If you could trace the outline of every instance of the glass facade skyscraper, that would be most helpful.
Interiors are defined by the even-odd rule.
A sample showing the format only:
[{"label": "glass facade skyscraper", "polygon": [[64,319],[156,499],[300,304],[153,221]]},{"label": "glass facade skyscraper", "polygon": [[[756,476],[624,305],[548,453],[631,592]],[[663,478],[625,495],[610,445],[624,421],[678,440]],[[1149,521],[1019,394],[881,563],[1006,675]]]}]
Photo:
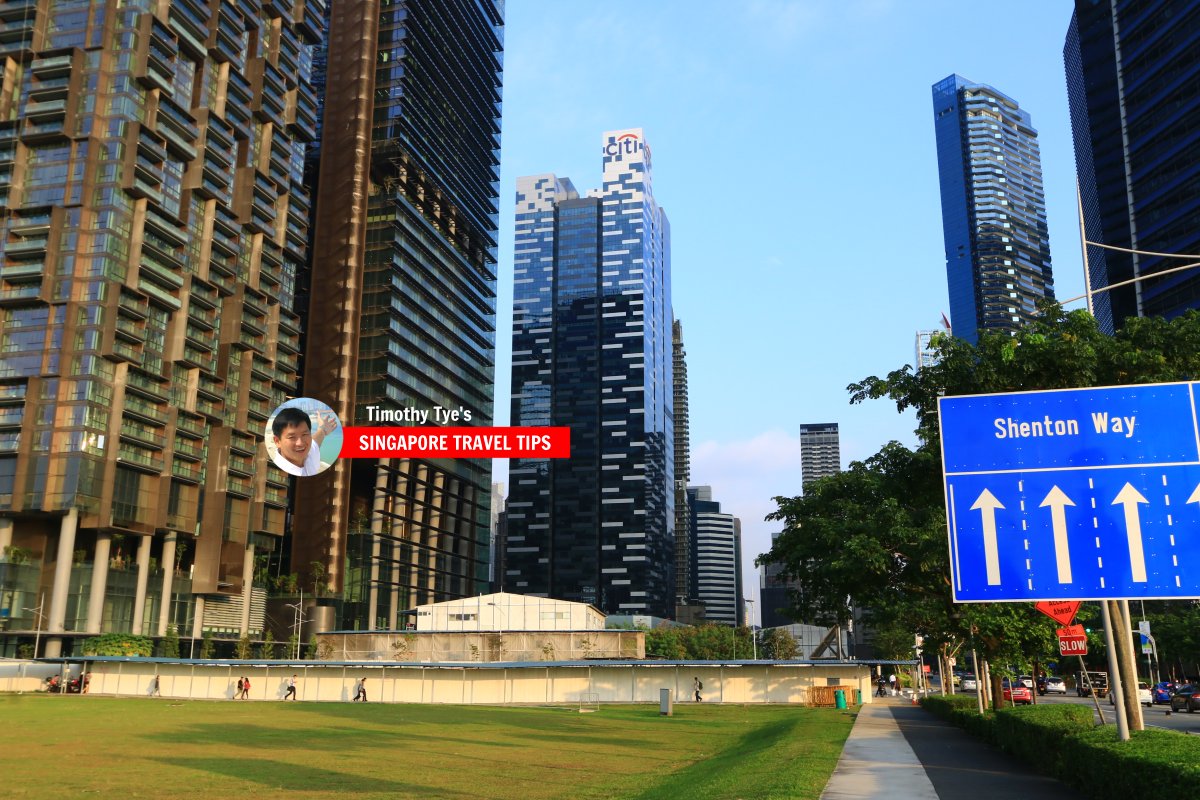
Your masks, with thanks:
[{"label": "glass facade skyscraper", "polygon": [[[490,426],[493,416],[496,268],[503,20],[503,0],[347,0],[331,5],[316,210],[303,392],[332,404],[347,424],[379,424],[370,409],[426,411],[433,425],[435,407],[458,414],[452,425]],[[343,599],[342,627],[396,628],[398,612],[420,604],[475,594],[487,590],[491,462],[477,460],[343,459],[323,474],[307,479],[297,498],[291,561],[300,572],[315,561],[328,590]]]},{"label": "glass facade skyscraper", "polygon": [[310,82],[312,51],[323,35],[321,1],[212,3],[195,0],[20,0],[0,5],[0,62],[4,74],[0,105],[0,551],[0,614],[7,623],[6,649],[21,632],[33,643],[34,607],[45,611],[42,640],[47,656],[69,651],[74,637],[110,631],[162,636],[172,624],[185,636],[210,632],[256,635],[263,627],[262,589],[254,589],[255,558],[275,549],[285,526],[287,476],[268,464],[262,438],[269,411],[296,389],[300,323],[293,309],[294,277],[305,260],[310,200],[301,178],[305,147],[315,137],[316,105]]},{"label": "glass facade skyscraper", "polygon": [[[1173,254],[1200,253],[1200,131],[1195,122],[1200,113],[1200,59],[1197,54],[1200,31],[1200,0],[1122,0],[1100,4],[1078,0],[1068,31],[1064,51],[1077,170],[1087,240],[1124,249]],[[1171,317],[1200,306],[1200,271],[1190,270],[1159,278],[1138,282],[1094,295],[1094,312],[1102,328],[1111,333],[1130,317],[1156,315]],[[1091,246],[1087,248],[1090,286],[1098,289],[1195,261],[1137,254]]]},{"label": "glass facade skyscraper", "polygon": [[674,460],[669,225],[652,192],[650,151],[639,128],[605,133],[602,139],[603,187],[581,198],[569,180],[546,175],[518,178],[515,234],[512,411],[513,425],[563,425],[571,427],[571,459],[562,460],[517,459],[511,463],[505,586],[511,591],[592,603],[607,613],[674,615]]},{"label": "glass facade skyscraper", "polygon": [[1037,301],[1054,296],[1039,149],[1030,115],[1013,100],[990,86],[974,83],[953,74],[932,87],[951,319],[954,335],[970,342],[977,341],[979,330],[1014,330],[1035,316]]},{"label": "glass facade skyscraper", "polygon": [[693,553],[690,565],[692,574],[690,579],[696,598],[704,604],[706,622],[735,626],[741,624],[743,619],[740,560],[740,524],[732,514],[722,513],[720,503],[712,500],[711,486],[687,487],[689,514],[689,536]]}]

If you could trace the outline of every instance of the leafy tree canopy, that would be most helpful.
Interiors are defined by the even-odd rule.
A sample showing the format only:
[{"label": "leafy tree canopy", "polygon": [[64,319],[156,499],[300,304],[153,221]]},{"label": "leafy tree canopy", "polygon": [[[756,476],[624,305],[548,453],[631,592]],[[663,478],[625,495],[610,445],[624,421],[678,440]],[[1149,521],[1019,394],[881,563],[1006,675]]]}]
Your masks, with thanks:
[{"label": "leafy tree canopy", "polygon": [[1067,312],[1049,303],[1038,320],[1014,334],[982,333],[976,345],[945,335],[934,338],[938,363],[918,370],[906,365],[882,378],[872,376],[848,387],[852,403],[890,398],[901,412],[912,408],[917,418],[918,445],[914,450],[893,441],[865,461],[853,463],[847,471],[810,484],[804,497],[775,497],[778,509],[766,518],[783,523],[785,529],[759,563],[781,562],[785,576],[798,582],[791,609],[796,618],[818,623],[847,622],[850,604],[866,609],[872,622],[883,627],[899,623],[926,636],[927,645],[969,641],[988,658],[1018,663],[1052,654],[1054,623],[1034,612],[1029,604],[956,604],[952,603],[936,400],[941,396],[1191,380],[1200,375],[1200,315],[1193,311],[1175,319],[1133,318],[1114,336],[1104,335],[1087,312]]}]

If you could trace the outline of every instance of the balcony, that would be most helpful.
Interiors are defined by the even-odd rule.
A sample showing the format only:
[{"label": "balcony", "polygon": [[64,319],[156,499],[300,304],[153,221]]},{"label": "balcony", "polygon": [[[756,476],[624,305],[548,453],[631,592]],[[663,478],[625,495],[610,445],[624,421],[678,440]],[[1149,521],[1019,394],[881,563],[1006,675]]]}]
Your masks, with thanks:
[{"label": "balcony", "polygon": [[161,454],[139,449],[122,443],[118,450],[118,462],[132,466],[146,472],[161,473],[165,466],[165,462]]},{"label": "balcony", "polygon": [[175,477],[191,483],[198,483],[203,480],[204,474],[204,470],[200,464],[176,459],[172,461],[171,475]]},{"label": "balcony", "polygon": [[207,421],[182,413],[178,416],[176,425],[177,431],[185,433],[202,440],[208,437],[209,433],[209,427]]},{"label": "balcony", "polygon": [[160,450],[166,446],[166,436],[160,431],[133,423],[125,420],[120,427],[120,436],[133,441],[144,446],[148,446]]},{"label": "balcony", "polygon": [[159,406],[151,403],[141,398],[126,393],[124,408],[124,413],[152,423],[159,426],[165,426],[168,421],[167,412]]},{"label": "balcony", "polygon": [[174,448],[175,455],[181,458],[199,461],[203,459],[205,451],[204,445],[199,442],[185,438],[176,438]]},{"label": "balcony", "polygon": [[40,236],[10,241],[5,244],[4,255],[11,260],[21,260],[40,259],[44,258],[48,245],[48,236]]}]

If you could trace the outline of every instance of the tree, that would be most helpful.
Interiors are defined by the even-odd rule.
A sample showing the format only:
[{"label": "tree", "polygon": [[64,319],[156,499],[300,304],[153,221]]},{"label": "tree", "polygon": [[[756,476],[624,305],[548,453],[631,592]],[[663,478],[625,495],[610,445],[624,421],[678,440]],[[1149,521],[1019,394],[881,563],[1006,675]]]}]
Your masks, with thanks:
[{"label": "tree", "polygon": [[762,631],[758,645],[760,657],[769,660],[783,660],[794,659],[798,657],[799,649],[797,642],[787,630],[782,628],[773,628]]},{"label": "tree", "polygon": [[235,645],[235,657],[240,660],[244,660],[249,659],[252,651],[252,645],[248,633],[241,636]]},{"label": "tree", "polygon": [[1043,305],[1041,318],[1013,334],[983,333],[976,345],[945,335],[934,338],[939,362],[916,371],[907,365],[882,378],[871,376],[849,387],[852,403],[889,397],[900,411],[915,411],[919,444],[914,450],[893,441],[865,461],[853,463],[848,471],[810,484],[804,497],[776,498],[778,509],[767,518],[784,523],[784,532],[759,562],[776,561],[784,564],[784,574],[800,586],[793,596],[793,614],[812,621],[846,623],[849,615],[847,598],[867,611],[869,621],[879,626],[900,625],[926,636],[926,649],[967,642],[993,662],[1021,664],[1048,650],[1054,624],[1022,604],[954,604],[951,599],[937,408],[939,396],[1189,380],[1200,374],[1200,314],[1190,312],[1173,320],[1134,318],[1112,337],[1101,333],[1094,319],[1085,312],[1065,313],[1057,304]]},{"label": "tree", "polygon": [[261,659],[275,659],[277,656],[277,649],[275,640],[272,631],[268,629],[264,634],[262,642],[258,652]]},{"label": "tree", "polygon": [[214,644],[208,631],[204,631],[201,642],[200,653],[200,659],[211,659],[213,656]]},{"label": "tree", "polygon": [[178,658],[180,654],[180,642],[178,632],[176,626],[172,625],[168,627],[165,635],[161,642],[161,649],[163,657],[168,658]]}]

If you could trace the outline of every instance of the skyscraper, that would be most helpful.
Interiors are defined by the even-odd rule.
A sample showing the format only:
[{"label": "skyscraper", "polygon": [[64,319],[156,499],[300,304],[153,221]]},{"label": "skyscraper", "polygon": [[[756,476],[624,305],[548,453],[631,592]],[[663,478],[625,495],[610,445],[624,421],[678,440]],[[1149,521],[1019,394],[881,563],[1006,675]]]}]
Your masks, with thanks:
[{"label": "skyscraper", "polygon": [[806,486],[817,479],[841,472],[839,425],[835,423],[801,424],[800,431],[802,485]]},{"label": "skyscraper", "polygon": [[[325,78],[323,129],[317,185],[303,392],[338,409],[347,424],[379,424],[371,409],[430,411],[429,423],[488,426],[493,416],[495,287],[503,0],[415,0],[400,3],[348,0],[332,4]],[[297,497],[291,556],[293,568],[303,573],[313,563],[316,588],[339,594],[344,599],[342,626],[396,628],[398,611],[414,605],[469,595],[486,589],[490,514],[490,462],[422,459],[341,460],[323,474],[307,479]],[[432,416],[438,407],[459,416],[449,421]]]},{"label": "skyscraper", "polygon": [[581,198],[569,179],[544,174],[517,179],[511,422],[515,425],[565,425],[571,428],[570,460],[519,459],[511,462],[506,585],[510,591],[593,603],[605,612],[674,616],[674,460],[669,225],[652,192],[651,154],[640,129],[607,132],[602,137],[603,186]]},{"label": "skyscraper", "polygon": [[691,581],[696,597],[704,603],[706,621],[729,625],[741,625],[743,618],[740,561],[740,523],[732,514],[722,513],[720,503],[713,501],[711,486],[694,486],[687,489],[690,513],[689,530],[694,555],[691,562],[692,576]]},{"label": "skyscraper", "polygon": [[287,476],[268,465],[262,436],[269,411],[295,389],[300,325],[292,307],[295,275],[306,256],[309,199],[298,168],[315,130],[315,100],[309,83],[312,49],[322,39],[321,3],[28,0],[0,7],[0,60],[7,76],[0,104],[0,460],[0,612],[7,620],[6,651],[38,622],[48,657],[70,651],[75,636],[107,632],[161,635],[173,624],[183,633],[257,634],[263,627],[263,593],[253,588],[256,558],[276,548],[284,529]]},{"label": "skyscraper", "polygon": [[691,578],[691,552],[689,530],[690,513],[688,507],[687,484],[690,478],[690,427],[686,351],[683,342],[682,325],[678,319],[672,323],[673,371],[674,458],[675,468],[675,569],[676,581],[675,594],[678,601],[685,602],[692,597]]},{"label": "skyscraper", "polygon": [[1054,295],[1037,133],[1028,114],[1012,99],[988,85],[973,83],[956,74],[935,84],[932,90],[951,319],[954,335],[974,343],[980,329],[1013,331],[1035,316],[1037,301]]},{"label": "skyscraper", "polygon": [[[1200,253],[1200,131],[1194,122],[1200,114],[1200,61],[1196,57],[1196,43],[1200,36],[1200,1],[1126,0],[1100,4],[1076,1],[1064,49],[1078,180],[1087,239],[1108,246],[1155,253],[1186,254]],[[1132,316],[1176,316],[1190,308],[1200,308],[1200,271],[1192,269],[1161,278],[1138,282],[1094,295],[1094,313],[1102,328],[1111,333]],[[1089,281],[1094,290],[1196,261],[1087,246]]]}]

